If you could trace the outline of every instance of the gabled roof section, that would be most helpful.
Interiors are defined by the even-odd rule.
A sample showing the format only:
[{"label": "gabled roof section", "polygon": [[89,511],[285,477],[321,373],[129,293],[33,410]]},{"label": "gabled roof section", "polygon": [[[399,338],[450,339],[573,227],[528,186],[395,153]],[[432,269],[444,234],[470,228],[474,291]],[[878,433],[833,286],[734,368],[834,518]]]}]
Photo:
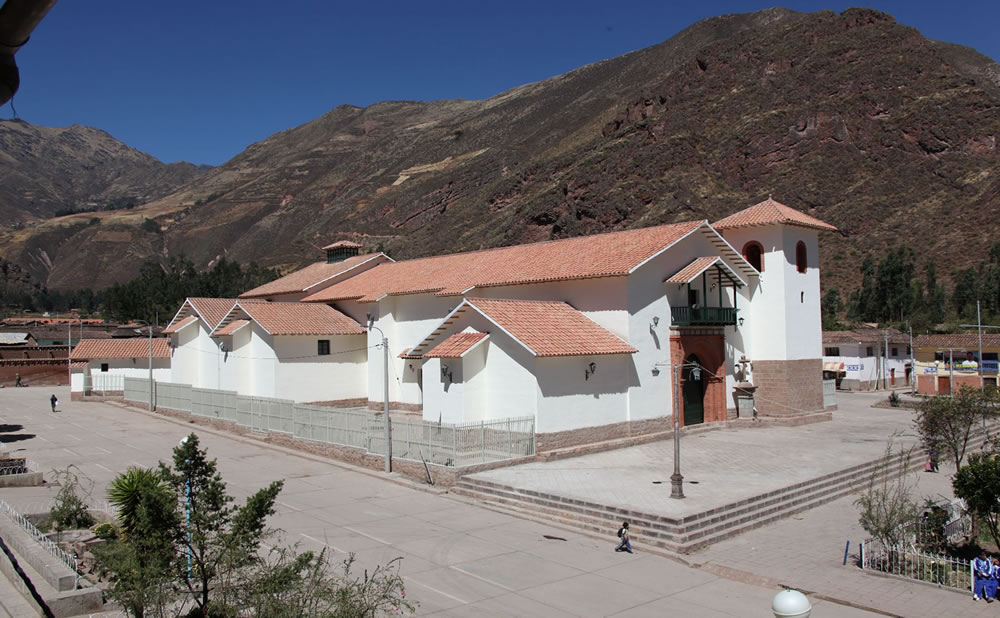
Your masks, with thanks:
[{"label": "gabled roof section", "polygon": [[724,260],[718,256],[697,257],[682,269],[664,281],[664,283],[671,283],[684,284],[689,283],[711,269],[712,273],[716,277],[717,283],[723,285],[727,284],[735,286],[746,285],[746,281],[736,272],[728,266]]},{"label": "gabled roof section", "polygon": [[480,332],[462,332],[453,334],[424,354],[424,358],[459,358],[463,357],[479,345],[488,339],[489,334]]},{"label": "gabled roof section", "polygon": [[351,241],[345,240],[341,240],[322,247],[322,250],[326,250],[340,248],[355,248],[359,249],[363,247],[361,244]]},{"label": "gabled roof section", "polygon": [[[914,347],[918,349],[932,348],[936,350],[946,350],[950,349],[974,351],[978,349],[979,337],[977,333],[959,333],[953,334],[920,335],[914,339]],[[1000,334],[988,333],[983,333],[982,340],[984,348],[1000,348]]]},{"label": "gabled roof section", "polygon": [[[366,264],[376,261],[393,261],[382,253],[353,256],[338,262],[330,263],[324,262],[317,262],[270,282],[242,293],[239,299],[260,298],[277,295],[309,292],[313,288],[335,277],[345,274]],[[335,245],[346,246],[335,243],[323,249],[331,248]]]},{"label": "gabled roof section", "polygon": [[2,332],[0,335],[0,345],[22,345],[28,343],[31,337],[30,333],[24,332]]},{"label": "gabled roof section", "polygon": [[528,350],[534,356],[545,357],[618,354],[632,354],[638,351],[612,333],[564,302],[467,298],[446,317],[436,329],[408,353],[413,356],[424,356],[457,319],[466,312],[477,312]]},{"label": "gabled roof section", "polygon": [[700,227],[709,227],[706,221],[692,221],[682,223],[529,244],[381,264],[354,277],[338,283],[305,298],[303,302],[330,302],[353,299],[363,302],[373,302],[387,295],[434,293],[441,296],[460,295],[477,288],[626,275]]},{"label": "gabled roof section", "polygon": [[720,230],[763,225],[778,224],[792,225],[827,231],[837,231],[836,227],[804,213],[780,203],[769,197],[765,201],[735,213],[712,224],[715,229]]},{"label": "gabled roof section", "polygon": [[823,331],[822,338],[824,344],[860,344],[883,345],[887,334],[889,344],[909,344],[909,339],[908,335],[894,328],[885,329],[860,327],[851,330],[829,331]]},{"label": "gabled roof section", "polygon": [[172,321],[171,324],[162,331],[163,334],[174,334],[198,321],[198,316],[194,315],[189,315],[178,321]]},{"label": "gabled roof section", "polygon": [[[100,339],[83,339],[73,348],[70,358],[77,361],[107,359],[148,358],[150,351],[150,339],[143,337],[134,338]],[[153,338],[152,343],[152,358],[170,358],[169,341],[164,338]]]},{"label": "gabled roof section", "polygon": [[182,328],[179,323],[192,316],[197,316],[205,322],[210,331],[214,329],[239,299],[230,298],[188,297],[184,302],[165,330],[172,333]]},{"label": "gabled roof section", "polygon": [[247,326],[251,322],[248,320],[242,319],[238,319],[230,322],[224,326],[215,330],[212,334],[211,337],[230,336],[234,334],[243,327]]},{"label": "gabled roof section", "polygon": [[215,336],[227,329],[234,321],[249,320],[255,322],[267,333],[273,336],[284,335],[359,335],[367,332],[362,326],[346,315],[326,305],[291,302],[245,302],[241,300],[232,309],[211,335]]}]

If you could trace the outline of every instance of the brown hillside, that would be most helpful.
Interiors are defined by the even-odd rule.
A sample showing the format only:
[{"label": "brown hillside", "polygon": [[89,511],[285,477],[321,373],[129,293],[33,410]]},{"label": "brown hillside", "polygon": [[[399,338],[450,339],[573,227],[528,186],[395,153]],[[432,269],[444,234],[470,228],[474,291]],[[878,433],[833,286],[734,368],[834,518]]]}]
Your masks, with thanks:
[{"label": "brown hillside", "polygon": [[[319,246],[341,237],[390,248],[396,257],[411,257],[699,218],[718,219],[770,195],[838,226],[844,233],[824,237],[824,283],[852,287],[863,252],[904,241],[917,247],[921,260],[938,259],[943,273],[991,245],[1000,203],[997,138],[1000,134],[1000,70],[991,60],[963,47],[932,42],[881,13],[859,9],[811,14],[772,9],[702,21],[662,44],[518,88],[484,101],[383,102],[364,109],[344,105],[309,123],[272,136],[170,195],[135,210],[100,214],[100,225],[88,225],[91,215],[62,218],[0,237],[7,257],[25,265],[52,287],[104,286],[135,274],[140,258],[185,254],[203,267],[219,257],[292,267],[316,259]],[[163,231],[139,227],[144,217],[154,218]]]}]

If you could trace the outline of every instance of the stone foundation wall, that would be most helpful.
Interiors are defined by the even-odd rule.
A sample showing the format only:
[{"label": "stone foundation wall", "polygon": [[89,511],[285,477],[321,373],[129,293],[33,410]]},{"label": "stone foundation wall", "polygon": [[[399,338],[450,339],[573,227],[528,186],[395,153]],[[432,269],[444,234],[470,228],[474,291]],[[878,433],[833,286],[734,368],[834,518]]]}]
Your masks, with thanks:
[{"label": "stone foundation wall", "polygon": [[630,421],[566,431],[536,434],[536,452],[538,453],[576,446],[663,432],[672,430],[673,417],[666,416],[638,421]]},{"label": "stone foundation wall", "polygon": [[785,417],[824,411],[822,372],[822,358],[782,361],[753,361],[753,382],[758,388],[755,394],[755,405],[760,416],[776,416]]}]

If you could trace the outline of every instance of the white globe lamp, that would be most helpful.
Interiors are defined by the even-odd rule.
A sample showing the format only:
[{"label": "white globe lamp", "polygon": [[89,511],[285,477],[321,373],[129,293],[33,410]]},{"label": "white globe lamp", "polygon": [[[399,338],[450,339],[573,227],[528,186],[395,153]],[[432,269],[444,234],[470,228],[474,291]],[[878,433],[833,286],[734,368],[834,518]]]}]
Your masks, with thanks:
[{"label": "white globe lamp", "polygon": [[811,613],[812,607],[807,597],[802,593],[793,589],[787,589],[778,593],[774,598],[772,604],[772,610],[775,618],[808,618]]}]

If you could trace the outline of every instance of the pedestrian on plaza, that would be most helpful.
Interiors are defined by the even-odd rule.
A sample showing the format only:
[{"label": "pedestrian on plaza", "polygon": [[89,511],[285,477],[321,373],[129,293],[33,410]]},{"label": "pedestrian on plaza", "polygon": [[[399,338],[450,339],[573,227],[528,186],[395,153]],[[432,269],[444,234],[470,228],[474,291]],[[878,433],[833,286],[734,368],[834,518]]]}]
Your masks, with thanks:
[{"label": "pedestrian on plaza", "polygon": [[929,456],[931,468],[931,471],[937,473],[939,470],[938,453],[936,449],[932,447],[929,451]]},{"label": "pedestrian on plaza", "polygon": [[52,394],[50,398],[51,411],[54,413],[56,412],[56,408],[58,403],[58,400],[55,394]]},{"label": "pedestrian on plaza", "polygon": [[998,583],[1000,583],[1000,559],[994,557],[992,561],[990,577],[986,584],[985,589],[986,594],[985,598],[989,604],[997,597]]},{"label": "pedestrian on plaza", "polygon": [[981,551],[979,558],[973,559],[974,589],[973,600],[978,600],[986,597],[986,586],[992,575],[992,563],[988,556],[986,551]]},{"label": "pedestrian on plaza", "polygon": [[24,385],[22,381],[21,377],[19,373],[16,373],[15,386],[16,387],[23,387]]},{"label": "pedestrian on plaza", "polygon": [[618,531],[618,536],[621,540],[615,550],[616,552],[625,551],[629,553],[633,553],[629,538],[629,524],[626,520]]}]

